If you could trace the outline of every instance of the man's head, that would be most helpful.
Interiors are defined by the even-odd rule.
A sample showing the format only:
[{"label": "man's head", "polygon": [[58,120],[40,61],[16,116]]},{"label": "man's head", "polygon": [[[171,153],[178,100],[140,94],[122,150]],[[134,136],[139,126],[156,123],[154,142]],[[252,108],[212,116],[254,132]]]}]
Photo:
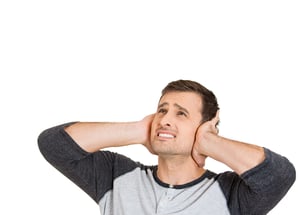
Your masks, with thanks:
[{"label": "man's head", "polygon": [[216,98],[213,93],[199,83],[188,80],[180,80],[171,82],[162,90],[162,94],[159,100],[158,108],[152,123],[151,132],[151,144],[154,151],[159,155],[179,155],[190,156],[194,141],[196,132],[198,128],[201,124],[214,118],[219,108]]},{"label": "man's head", "polygon": [[188,80],[179,80],[171,82],[162,90],[162,94],[160,100],[166,93],[173,92],[193,92],[197,94],[201,97],[202,103],[201,111],[202,117],[202,119],[201,124],[214,118],[216,114],[219,109],[219,106],[216,98],[212,91],[209,90],[205,87],[199,83],[194,81]]}]

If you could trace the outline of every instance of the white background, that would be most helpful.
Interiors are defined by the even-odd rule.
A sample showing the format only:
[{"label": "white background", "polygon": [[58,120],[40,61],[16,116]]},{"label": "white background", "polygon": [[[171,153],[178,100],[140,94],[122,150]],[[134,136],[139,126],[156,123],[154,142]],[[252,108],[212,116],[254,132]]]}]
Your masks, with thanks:
[{"label": "white background", "polygon": [[[83,192],[46,162],[39,152],[36,139],[42,130],[61,123],[78,120],[83,121],[131,121],[138,120],[155,111],[161,89],[169,82],[178,79],[193,79],[203,84],[214,92],[218,98],[221,109],[220,135],[264,146],[288,157],[297,168],[299,164],[299,138],[300,104],[299,100],[300,42],[300,7],[298,1],[130,1],[68,1],[64,0],[38,1],[30,0],[26,1],[2,0],[0,4],[0,92],[1,106],[0,115],[1,137],[0,176],[1,214],[99,214],[98,206]],[[271,215],[295,214],[298,209],[299,184],[297,181],[286,196],[272,211]],[[131,146],[118,150],[134,159],[150,164],[155,163],[157,158],[151,156],[142,146]],[[206,167],[217,172],[226,170],[225,166],[209,159]]]}]

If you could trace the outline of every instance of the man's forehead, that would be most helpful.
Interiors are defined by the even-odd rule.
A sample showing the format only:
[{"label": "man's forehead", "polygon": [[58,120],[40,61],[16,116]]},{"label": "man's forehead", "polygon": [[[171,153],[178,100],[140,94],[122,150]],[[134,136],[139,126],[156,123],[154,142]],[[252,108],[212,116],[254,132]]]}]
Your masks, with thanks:
[{"label": "man's forehead", "polygon": [[163,103],[175,103],[175,102],[179,104],[190,103],[198,103],[202,104],[202,99],[200,95],[194,92],[169,92],[167,93],[161,97],[159,101],[159,105]]},{"label": "man's forehead", "polygon": [[161,97],[161,98],[159,102],[158,107],[174,106],[178,108],[192,109],[196,108],[197,110],[201,109],[202,105],[202,101],[201,96],[193,92],[170,92]]},{"label": "man's forehead", "polygon": [[177,103],[173,103],[171,104],[168,102],[163,102],[161,103],[157,106],[162,107],[163,107],[171,105],[180,109],[184,108],[184,107]]}]

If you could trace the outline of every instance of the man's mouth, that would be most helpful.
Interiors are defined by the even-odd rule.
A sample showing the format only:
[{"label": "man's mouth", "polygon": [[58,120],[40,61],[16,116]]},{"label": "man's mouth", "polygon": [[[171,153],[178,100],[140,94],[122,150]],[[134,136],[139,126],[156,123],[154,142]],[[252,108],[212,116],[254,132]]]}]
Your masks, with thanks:
[{"label": "man's mouth", "polygon": [[167,133],[158,133],[159,138],[160,137],[167,138],[174,138],[177,136]]}]

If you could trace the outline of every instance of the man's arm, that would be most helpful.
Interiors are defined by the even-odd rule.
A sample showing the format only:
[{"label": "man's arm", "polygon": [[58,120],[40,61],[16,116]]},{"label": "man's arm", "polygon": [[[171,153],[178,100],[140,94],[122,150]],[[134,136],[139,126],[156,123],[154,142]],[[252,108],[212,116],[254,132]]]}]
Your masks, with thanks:
[{"label": "man's arm", "polygon": [[205,155],[225,164],[238,174],[240,175],[256,166],[262,162],[265,158],[264,149],[259,146],[238,141],[233,140],[226,138],[213,134],[205,134],[205,138],[208,144],[203,147],[202,148],[201,152],[205,154]]},{"label": "man's arm", "polygon": [[123,123],[85,122],[69,123],[60,125],[47,129],[40,134],[38,138],[38,143],[40,151],[47,161],[86,192],[98,203],[108,190],[112,189],[113,180],[117,177],[137,167],[138,164],[130,159],[118,154],[103,150],[99,150],[108,147],[114,147],[136,143],[144,144],[147,148],[147,143],[149,130],[152,119],[152,115],[145,117],[142,121]]},{"label": "man's arm", "polygon": [[201,164],[201,156],[205,156],[210,157],[216,160],[225,164],[238,174],[240,175],[261,163],[265,158],[264,151],[262,147],[255,145],[233,140],[219,136],[216,127],[216,125],[219,120],[218,113],[215,118],[201,125],[198,129],[196,136],[193,152],[193,158]]},{"label": "man's arm", "polygon": [[140,121],[132,122],[79,122],[72,125],[66,128],[65,130],[79,146],[83,149],[88,152],[95,152],[105,148],[112,147],[116,147],[134,144],[142,144],[148,147],[149,136],[151,124],[154,115],[149,115]]},{"label": "man's arm", "polygon": [[[228,201],[228,204],[233,214],[265,214],[273,208],[284,196],[288,191],[294,182],[296,175],[294,166],[290,163],[288,159],[265,148],[255,145],[233,140],[219,136],[215,125],[219,120],[217,115],[214,119],[201,125],[198,129],[192,154],[196,162],[202,164],[203,162],[203,157],[210,157],[225,164],[232,169],[236,173],[228,172],[219,175],[218,180],[225,195]],[[234,175],[238,176],[236,179]]]}]

